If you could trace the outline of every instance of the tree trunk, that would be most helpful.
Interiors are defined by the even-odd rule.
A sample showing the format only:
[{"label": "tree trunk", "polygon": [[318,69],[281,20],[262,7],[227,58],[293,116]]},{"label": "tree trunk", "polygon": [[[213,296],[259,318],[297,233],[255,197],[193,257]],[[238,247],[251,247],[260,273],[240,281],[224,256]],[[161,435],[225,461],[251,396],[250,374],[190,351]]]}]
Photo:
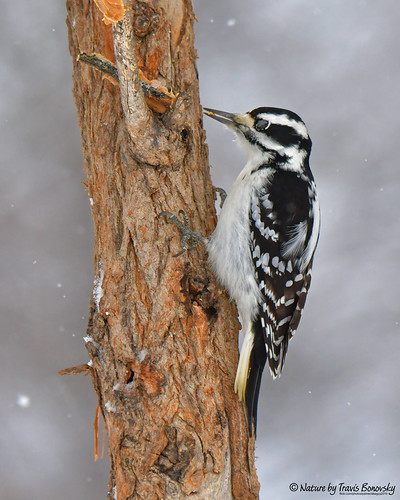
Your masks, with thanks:
[{"label": "tree trunk", "polygon": [[[133,3],[119,22],[106,26],[96,5],[88,0],[67,0],[70,51],[74,62],[74,94],[82,136],[83,152],[95,231],[94,254],[95,280],[86,340],[92,366],[91,374],[106,425],[111,463],[109,498],[125,499],[224,499],[252,499],[258,497],[258,484],[254,464],[254,439],[249,440],[244,409],[233,392],[233,382],[238,359],[237,340],[238,323],[236,310],[224,291],[220,289],[207,265],[205,248],[200,247],[173,259],[179,248],[179,232],[167,219],[157,217],[163,209],[176,213],[182,208],[188,214],[193,228],[206,236],[215,228],[214,194],[209,172],[199,95],[193,43],[193,13],[190,0],[157,0]],[[152,112],[145,101],[138,69],[150,80],[156,79],[179,96],[172,109],[163,114]],[[79,53],[98,53],[115,62],[118,69],[119,87],[104,77],[100,72],[77,60]]]}]

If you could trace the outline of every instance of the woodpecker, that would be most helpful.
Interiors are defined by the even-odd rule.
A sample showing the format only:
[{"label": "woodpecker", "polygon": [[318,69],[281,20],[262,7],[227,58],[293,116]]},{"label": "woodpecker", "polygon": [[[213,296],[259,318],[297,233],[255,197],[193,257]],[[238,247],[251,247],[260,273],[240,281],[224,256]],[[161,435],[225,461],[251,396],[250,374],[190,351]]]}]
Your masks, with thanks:
[{"label": "woodpecker", "polygon": [[248,160],[232,187],[223,204],[216,228],[209,239],[203,238],[188,229],[188,219],[184,213],[184,224],[168,212],[162,212],[171,218],[183,232],[182,247],[184,251],[200,241],[206,244],[211,267],[221,283],[236,302],[241,319],[244,336],[234,387],[239,399],[246,403],[249,433],[256,432],[258,400],[262,375],[266,362],[273,379],[281,375],[286,355],[289,341],[297,329],[310,285],[313,257],[319,239],[320,213],[316,188],[309,162],[312,143],[304,123],[298,115],[288,110],[271,107],[261,107],[243,114],[230,113],[204,107],[204,113],[223,124],[236,134],[248,151]]}]

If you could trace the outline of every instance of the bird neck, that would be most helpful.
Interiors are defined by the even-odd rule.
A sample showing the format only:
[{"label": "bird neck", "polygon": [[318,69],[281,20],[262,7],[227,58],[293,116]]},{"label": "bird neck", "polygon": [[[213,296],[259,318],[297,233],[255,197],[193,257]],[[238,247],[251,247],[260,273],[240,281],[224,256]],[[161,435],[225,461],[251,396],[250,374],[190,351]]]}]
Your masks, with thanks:
[{"label": "bird neck", "polygon": [[262,168],[280,169],[294,172],[298,174],[304,173],[306,171],[309,164],[309,159],[310,153],[304,149],[300,149],[293,147],[288,148],[272,149],[251,149],[249,156],[248,161],[243,171],[244,174],[250,174]]}]

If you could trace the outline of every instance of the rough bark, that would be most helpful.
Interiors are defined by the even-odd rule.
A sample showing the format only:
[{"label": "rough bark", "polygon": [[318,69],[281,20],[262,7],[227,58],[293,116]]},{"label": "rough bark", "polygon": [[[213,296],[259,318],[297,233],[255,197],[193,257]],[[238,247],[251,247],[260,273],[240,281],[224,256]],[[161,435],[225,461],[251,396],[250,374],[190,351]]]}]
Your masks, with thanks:
[{"label": "rough bark", "polygon": [[[95,231],[94,253],[95,281],[86,340],[92,366],[91,374],[106,424],[111,464],[109,498],[128,499],[252,499],[258,497],[258,483],[254,466],[254,440],[249,440],[244,410],[233,392],[233,382],[238,358],[237,343],[238,320],[236,310],[207,267],[205,249],[200,247],[178,258],[172,256],[180,249],[177,228],[157,216],[163,209],[176,213],[182,208],[189,215],[192,227],[202,234],[210,234],[215,226],[214,193],[210,178],[199,97],[193,40],[193,12],[190,0],[154,0],[150,2],[134,2],[122,21],[111,27],[104,24],[96,5],[88,0],[67,0],[69,41],[74,67],[74,94],[82,136],[83,152]],[[138,74],[138,66],[149,80],[156,78],[179,95],[173,109],[162,115],[152,112],[144,100]],[[99,53],[117,63],[120,86],[114,85],[97,71],[76,60],[80,52]]]}]

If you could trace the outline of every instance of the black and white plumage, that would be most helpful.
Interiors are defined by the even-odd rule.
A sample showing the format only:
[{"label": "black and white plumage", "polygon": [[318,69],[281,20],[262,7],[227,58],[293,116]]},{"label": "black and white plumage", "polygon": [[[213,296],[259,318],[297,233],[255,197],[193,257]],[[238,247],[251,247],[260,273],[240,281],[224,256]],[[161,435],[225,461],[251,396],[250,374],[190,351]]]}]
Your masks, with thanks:
[{"label": "black and white plumage", "polygon": [[237,134],[249,151],[249,159],[231,189],[222,208],[216,229],[207,244],[209,259],[215,273],[236,303],[241,317],[244,336],[234,388],[240,399],[246,402],[250,434],[256,429],[258,398],[263,370],[267,361],[273,379],[281,374],[290,339],[297,329],[310,284],[312,262],[319,235],[320,217],[318,198],[314,181],[309,165],[311,142],[305,125],[299,116],[290,111],[278,108],[262,107],[245,114],[234,114],[206,108],[204,113],[226,125]]}]

